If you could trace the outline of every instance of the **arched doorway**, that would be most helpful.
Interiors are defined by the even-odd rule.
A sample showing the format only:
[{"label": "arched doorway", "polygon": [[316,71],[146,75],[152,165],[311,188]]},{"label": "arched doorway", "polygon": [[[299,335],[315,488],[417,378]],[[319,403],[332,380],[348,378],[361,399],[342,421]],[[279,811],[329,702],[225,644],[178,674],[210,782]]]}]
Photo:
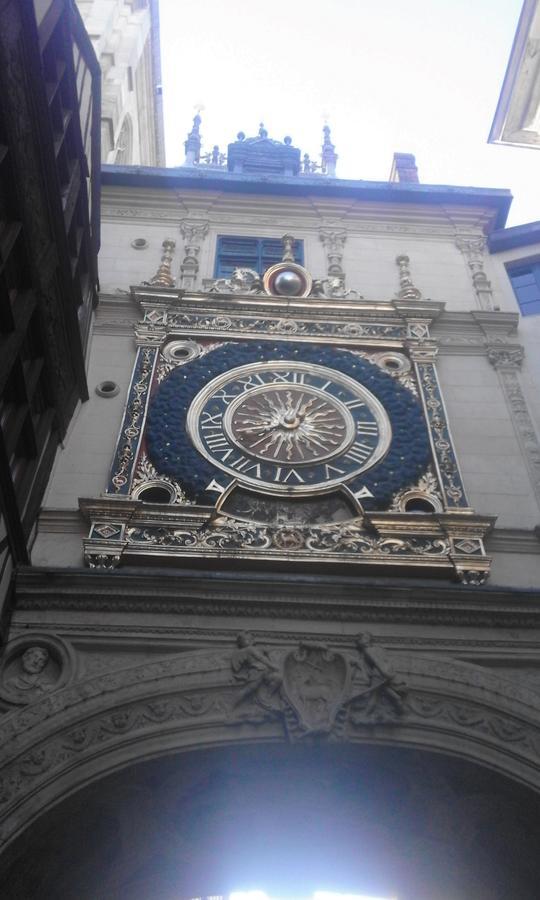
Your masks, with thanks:
[{"label": "arched doorway", "polygon": [[540,836],[540,796],[486,768],[441,754],[387,747],[326,744],[311,745],[262,744],[185,752],[132,765],[79,791],[37,820],[11,847],[1,866],[0,889],[1,897],[47,900],[114,900],[166,900],[227,894],[232,890],[261,888],[276,896],[307,896],[320,889],[414,900],[476,900],[517,897],[527,900],[537,897],[540,871],[537,849]]}]

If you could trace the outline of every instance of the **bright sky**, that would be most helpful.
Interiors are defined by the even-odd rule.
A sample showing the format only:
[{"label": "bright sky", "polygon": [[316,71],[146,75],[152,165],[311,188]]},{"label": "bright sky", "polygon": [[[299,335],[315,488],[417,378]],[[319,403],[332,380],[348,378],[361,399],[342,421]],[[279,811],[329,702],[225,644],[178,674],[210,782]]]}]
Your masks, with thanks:
[{"label": "bright sky", "polygon": [[328,116],[338,157],[337,177],[387,181],[394,151],[415,153],[422,183],[511,188],[514,195],[509,226],[540,219],[540,151],[488,145],[487,140],[523,0],[359,0],[227,0],[204,0],[190,3],[160,0],[167,166],[183,163],[185,141],[197,103],[204,105],[202,131],[205,151],[217,143],[223,151],[241,129],[249,136],[255,135],[262,120],[273,139],[291,135],[294,145],[318,160],[324,113]]}]

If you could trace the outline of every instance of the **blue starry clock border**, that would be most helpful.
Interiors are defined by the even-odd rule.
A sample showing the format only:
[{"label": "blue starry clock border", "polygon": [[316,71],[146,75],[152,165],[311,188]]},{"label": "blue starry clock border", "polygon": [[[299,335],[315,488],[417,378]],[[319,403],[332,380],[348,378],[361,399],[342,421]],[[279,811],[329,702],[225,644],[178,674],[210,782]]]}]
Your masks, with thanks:
[{"label": "blue starry clock border", "polygon": [[253,343],[230,342],[190,363],[176,368],[163,380],[150,401],[145,434],[149,458],[159,473],[180,482],[190,500],[207,503],[215,497],[204,489],[212,480],[223,479],[223,472],[199,454],[188,437],[185,426],[188,409],[200,390],[212,379],[241,365],[273,360],[289,360],[326,366],[348,375],[363,385],[383,404],[391,423],[393,438],[390,449],[383,460],[347,484],[355,492],[365,487],[374,497],[361,500],[366,509],[386,509],[398,491],[417,482],[431,461],[431,447],[421,404],[410,392],[377,366],[348,351],[322,345],[309,345],[284,342],[261,341]]}]

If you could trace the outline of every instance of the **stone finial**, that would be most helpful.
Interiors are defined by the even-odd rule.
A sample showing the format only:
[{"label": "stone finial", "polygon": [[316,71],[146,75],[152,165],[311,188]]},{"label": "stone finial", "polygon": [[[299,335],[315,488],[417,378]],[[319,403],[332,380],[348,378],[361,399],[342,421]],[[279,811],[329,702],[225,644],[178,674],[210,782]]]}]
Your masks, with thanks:
[{"label": "stone finial", "polygon": [[293,236],[289,234],[285,234],[282,238],[283,249],[282,262],[294,262],[294,250],[295,240]]},{"label": "stone finial", "polygon": [[171,273],[171,266],[174,249],[176,245],[175,241],[171,239],[165,239],[162,244],[162,253],[161,262],[155,275],[150,280],[148,284],[159,287],[174,287],[175,283],[174,279]]},{"label": "stone finial", "polygon": [[389,179],[390,182],[409,183],[419,183],[418,171],[414,155],[405,153],[394,153],[392,166]]},{"label": "stone finial", "polygon": [[197,112],[193,119],[192,129],[187,138],[184,144],[185,148],[185,160],[184,165],[189,166],[197,164],[200,160],[201,142],[200,129],[201,117],[198,111]]},{"label": "stone finial", "polygon": [[335,151],[335,147],[332,143],[330,137],[331,132],[328,124],[325,124],[323,128],[323,142],[321,156],[322,171],[331,177],[335,177],[336,171],[336,165],[338,158],[338,156]]},{"label": "stone finial", "polygon": [[408,255],[400,255],[395,259],[399,269],[399,275],[400,289],[398,293],[398,297],[403,300],[422,300],[422,293],[413,285],[409,264],[410,261]]}]

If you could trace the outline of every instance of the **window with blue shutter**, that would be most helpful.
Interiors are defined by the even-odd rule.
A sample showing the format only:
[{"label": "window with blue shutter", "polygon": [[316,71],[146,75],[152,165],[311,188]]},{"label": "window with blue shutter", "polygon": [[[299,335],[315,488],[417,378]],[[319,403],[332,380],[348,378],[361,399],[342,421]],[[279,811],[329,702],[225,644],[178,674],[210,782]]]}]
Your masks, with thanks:
[{"label": "window with blue shutter", "polygon": [[[262,275],[267,268],[282,260],[283,252],[283,245],[281,239],[274,239],[231,236],[218,236],[215,269],[215,277],[229,277],[236,268],[250,268]],[[302,265],[304,260],[303,241],[296,241],[294,247],[295,261]]]},{"label": "window with blue shutter", "polygon": [[536,315],[540,315],[540,261],[533,263],[517,267],[513,267],[507,270],[522,316]]}]

